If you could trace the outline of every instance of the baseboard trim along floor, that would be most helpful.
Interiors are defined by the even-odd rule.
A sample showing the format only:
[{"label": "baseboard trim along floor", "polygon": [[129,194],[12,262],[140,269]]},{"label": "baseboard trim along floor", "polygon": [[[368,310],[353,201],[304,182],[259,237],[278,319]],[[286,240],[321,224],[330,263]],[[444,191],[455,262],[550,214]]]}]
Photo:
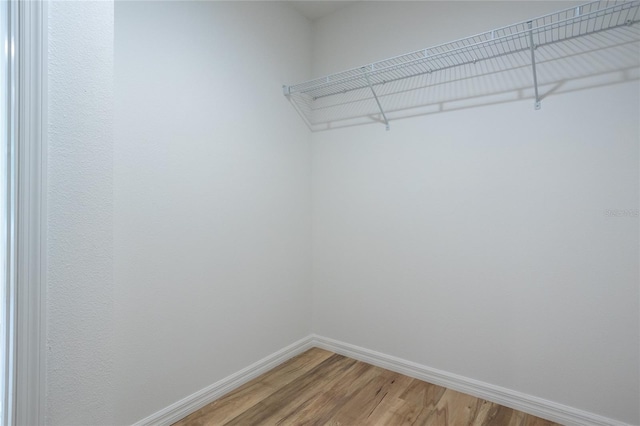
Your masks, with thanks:
[{"label": "baseboard trim along floor", "polygon": [[290,359],[304,352],[313,347],[313,336],[310,335],[280,350],[229,376],[220,380],[209,386],[188,396],[177,402],[135,423],[134,426],[170,425],[228,393]]},{"label": "baseboard trim along floor", "polygon": [[631,426],[631,425],[592,413],[540,398],[429,367],[371,350],[317,335],[310,335],[211,385],[137,422],[134,426],[170,425],[284,362],[304,352],[312,347],[317,347],[323,349],[421,380],[480,398],[562,424],[574,426]]},{"label": "baseboard trim along floor", "polygon": [[539,417],[570,426],[631,426],[631,425],[592,413],[512,390],[432,368],[378,352],[321,336],[313,335],[313,346],[327,350],[364,362],[421,380],[480,398]]}]

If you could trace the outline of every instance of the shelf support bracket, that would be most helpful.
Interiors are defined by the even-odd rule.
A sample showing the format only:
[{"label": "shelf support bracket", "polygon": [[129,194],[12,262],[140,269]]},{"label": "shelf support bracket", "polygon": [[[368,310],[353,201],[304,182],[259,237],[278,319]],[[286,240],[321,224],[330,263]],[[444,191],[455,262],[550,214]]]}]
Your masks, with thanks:
[{"label": "shelf support bracket", "polygon": [[529,40],[531,56],[532,67],[533,75],[533,81],[535,93],[535,99],[534,108],[538,111],[541,107],[541,103],[539,95],[537,79],[536,67],[535,54],[535,47],[533,39],[532,21],[528,21],[529,35]]},{"label": "shelf support bracket", "polygon": [[379,109],[383,118],[385,123],[386,129],[388,132],[390,129],[390,125],[386,115],[383,108],[373,87],[367,72],[365,68],[361,69],[363,70],[367,83],[373,95]]}]

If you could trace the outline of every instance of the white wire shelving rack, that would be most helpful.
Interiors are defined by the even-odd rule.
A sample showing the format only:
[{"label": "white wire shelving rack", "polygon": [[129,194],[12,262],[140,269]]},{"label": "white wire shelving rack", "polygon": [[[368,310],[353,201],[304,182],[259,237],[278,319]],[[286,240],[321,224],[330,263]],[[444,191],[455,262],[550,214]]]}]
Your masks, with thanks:
[{"label": "white wire shelving rack", "polygon": [[315,113],[326,107],[326,100],[337,95],[366,91],[367,95],[374,100],[379,112],[380,119],[389,131],[389,121],[378,91],[390,83],[461,67],[493,59],[526,54],[531,69],[531,83],[535,94],[534,109],[541,107],[536,66],[536,50],[540,47],[559,44],[586,36],[624,27],[636,27],[640,19],[640,0],[598,0],[461,39],[386,59],[298,84],[283,87],[283,92],[294,105],[309,127],[316,123]]}]

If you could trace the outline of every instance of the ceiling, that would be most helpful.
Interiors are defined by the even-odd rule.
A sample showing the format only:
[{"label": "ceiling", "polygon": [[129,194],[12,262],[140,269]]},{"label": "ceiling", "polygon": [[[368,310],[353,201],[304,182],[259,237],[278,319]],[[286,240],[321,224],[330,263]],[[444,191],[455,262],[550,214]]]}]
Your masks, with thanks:
[{"label": "ceiling", "polygon": [[308,19],[312,21],[323,17],[352,4],[356,1],[321,1],[287,1],[286,3]]}]

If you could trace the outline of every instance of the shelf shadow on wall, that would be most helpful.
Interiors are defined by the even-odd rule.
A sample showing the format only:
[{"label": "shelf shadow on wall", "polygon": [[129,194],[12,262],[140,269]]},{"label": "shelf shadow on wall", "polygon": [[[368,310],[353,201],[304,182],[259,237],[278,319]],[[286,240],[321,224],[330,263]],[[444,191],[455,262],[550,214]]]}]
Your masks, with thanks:
[{"label": "shelf shadow on wall", "polygon": [[[532,111],[535,99],[530,50],[516,53],[374,86],[379,99],[391,124],[396,120],[438,113],[526,100],[530,100]],[[640,79],[640,23],[540,47],[535,49],[539,93],[543,102],[549,98],[567,93],[628,82]],[[306,99],[304,94],[292,94],[290,99],[312,132],[376,123],[384,123],[384,119],[369,87],[318,99]]]}]

